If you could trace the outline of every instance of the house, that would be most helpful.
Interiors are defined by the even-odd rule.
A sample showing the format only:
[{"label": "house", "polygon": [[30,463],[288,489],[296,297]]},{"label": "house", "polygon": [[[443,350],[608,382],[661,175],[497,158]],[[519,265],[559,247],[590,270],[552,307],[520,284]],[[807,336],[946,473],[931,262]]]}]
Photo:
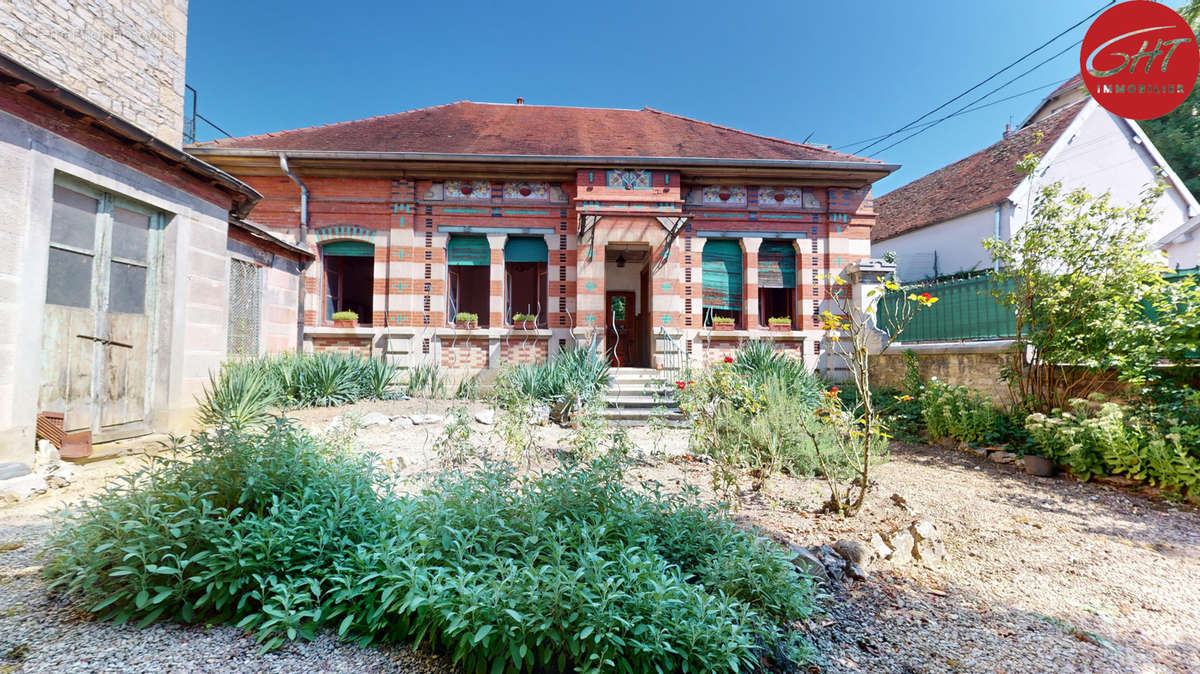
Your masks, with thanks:
[{"label": "house", "polygon": [[[515,105],[461,102],[359,120],[192,145],[188,151],[234,175],[265,196],[251,214],[257,223],[319,257],[306,273],[304,348],[381,355],[404,367],[427,362],[468,373],[545,359],[572,343],[603,342],[613,365],[665,369],[720,360],[743,340],[768,336],[815,367],[821,351],[818,316],[830,294],[824,274],[867,256],[874,217],[870,187],[898,166],[800,143],[771,138],[652,109],[631,110],[524,105],[520,98]],[[354,310],[359,322],[353,327],[334,326],[333,313]],[[769,318],[787,319],[775,332],[768,329]],[[459,313],[476,315],[474,324],[455,319]]]},{"label": "house", "polygon": [[[265,233],[246,232],[240,222],[261,197],[251,186],[182,151],[186,3],[162,0],[74,3],[34,0],[0,4],[0,251],[0,451],[0,469],[19,471],[33,459],[37,419],[59,418],[60,430],[89,443],[191,428],[196,395],[228,354],[230,270],[238,256],[293,270],[291,327],[285,336],[265,323],[262,345],[296,346],[295,321],[301,263],[311,256]],[[272,308],[271,291],[282,283],[265,272],[264,307]]]},{"label": "house", "polygon": [[[895,251],[900,275],[909,281],[962,271],[992,268],[992,258],[981,242],[991,237],[1007,239],[1024,223],[1039,187],[1060,180],[1067,189],[1082,187],[1095,194],[1109,192],[1116,203],[1134,203],[1148,186],[1161,179],[1167,188],[1154,206],[1158,217],[1150,233],[1150,241],[1167,256],[1170,266],[1192,267],[1200,258],[1200,206],[1136,122],[1111,114],[1090,98],[1079,75],[1052,92],[1018,128],[993,145],[877,198],[878,223],[872,234],[872,255],[878,258]],[[1017,162],[1029,152],[1042,154],[1033,173],[1027,176],[1017,170]]]}]

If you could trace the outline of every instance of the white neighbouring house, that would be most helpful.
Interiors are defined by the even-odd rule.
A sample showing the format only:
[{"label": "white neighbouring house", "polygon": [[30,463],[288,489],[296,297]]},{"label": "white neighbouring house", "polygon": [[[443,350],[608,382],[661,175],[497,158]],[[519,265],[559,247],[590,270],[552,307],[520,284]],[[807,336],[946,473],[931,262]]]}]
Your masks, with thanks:
[{"label": "white neighbouring house", "polygon": [[[982,242],[992,236],[1007,240],[1028,218],[1030,205],[1040,187],[1059,181],[1068,189],[1082,187],[1097,195],[1108,191],[1116,204],[1134,203],[1155,180],[1161,179],[1167,188],[1154,206],[1157,217],[1150,233],[1151,243],[1166,254],[1169,266],[1187,268],[1200,263],[1200,206],[1136,122],[1111,114],[1090,98],[1078,75],[1049,95],[1020,127],[995,144],[875,199],[878,220],[872,231],[872,257],[881,257],[890,251],[896,252],[899,274],[906,280],[915,280],[962,271],[989,268],[994,262]],[[1041,160],[1029,176],[1017,172],[1016,163],[1029,152],[1041,153]]]}]

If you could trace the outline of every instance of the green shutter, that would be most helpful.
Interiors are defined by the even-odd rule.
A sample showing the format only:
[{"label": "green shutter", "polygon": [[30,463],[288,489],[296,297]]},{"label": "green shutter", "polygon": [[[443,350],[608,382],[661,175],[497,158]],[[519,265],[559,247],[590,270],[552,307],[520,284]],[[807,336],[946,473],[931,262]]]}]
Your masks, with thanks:
[{"label": "green shutter", "polygon": [[447,264],[454,266],[490,266],[490,250],[486,236],[476,235],[454,235],[450,238],[447,250]]},{"label": "green shutter", "polygon": [[741,248],[737,240],[709,240],[704,246],[702,256],[703,306],[707,308],[741,311],[742,307],[742,299],[743,277]]},{"label": "green shutter", "polygon": [[758,279],[758,287],[763,288],[796,288],[796,264],[795,251],[791,241],[770,240],[762,242],[758,255],[759,270]]},{"label": "green shutter", "polygon": [[325,255],[347,256],[360,257],[374,257],[374,246],[370,243],[359,241],[349,240],[332,242],[322,245],[322,250]]},{"label": "green shutter", "polygon": [[504,250],[504,261],[509,262],[548,262],[548,248],[543,237],[509,237]]}]

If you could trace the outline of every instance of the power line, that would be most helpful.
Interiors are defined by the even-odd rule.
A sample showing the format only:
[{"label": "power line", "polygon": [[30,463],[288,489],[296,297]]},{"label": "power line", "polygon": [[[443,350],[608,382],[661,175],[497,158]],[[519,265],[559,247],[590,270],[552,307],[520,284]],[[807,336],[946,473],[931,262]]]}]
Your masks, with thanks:
[{"label": "power line", "polygon": [[975,99],[962,108],[950,114],[940,118],[933,123],[910,134],[878,151],[880,154],[918,135],[938,124],[960,113],[966,108],[979,102],[1012,83],[1081,44],[1082,40],[1072,44],[1020,74],[985,94]]},{"label": "power line", "polygon": [[[1011,95],[1007,97],[972,107],[951,116],[960,116],[1002,103],[1052,86],[1060,86],[1071,78],[1069,78],[1048,83]],[[835,149],[886,138],[891,134],[884,134],[879,136],[845,143],[837,145],[831,147]],[[940,123],[936,120],[922,123],[910,128],[923,128]]]},{"label": "power line", "polygon": [[998,71],[968,89],[901,127],[877,140],[855,151],[854,154],[861,154],[886,139],[909,129],[931,115],[969,94],[1049,45],[1097,15],[1110,5],[1114,4],[1117,0],[1110,0],[1107,4],[1098,9]]}]

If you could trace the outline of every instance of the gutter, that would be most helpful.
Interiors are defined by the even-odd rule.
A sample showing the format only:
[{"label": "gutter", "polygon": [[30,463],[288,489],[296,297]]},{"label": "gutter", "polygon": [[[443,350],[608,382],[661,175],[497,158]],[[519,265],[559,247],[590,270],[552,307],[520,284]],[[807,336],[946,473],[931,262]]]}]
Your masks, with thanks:
[{"label": "gutter", "polygon": [[[301,191],[300,222],[298,241],[298,246],[302,248],[306,242],[308,227],[308,211],[309,191],[305,183],[289,169],[287,153],[278,153],[280,168],[286,176],[299,186]],[[304,347],[305,309],[306,301],[305,276],[303,269],[298,276],[297,352],[302,354]]]},{"label": "gutter", "polygon": [[[471,162],[541,164],[563,164],[583,166],[602,164],[630,164],[654,166],[679,166],[773,168],[803,168],[855,170],[892,173],[902,165],[878,162],[721,158],[604,156],[477,154],[408,152],[286,150],[286,155],[292,159],[307,160],[362,160],[432,162]],[[188,151],[198,156],[243,157],[272,157],[282,152],[277,150],[230,148],[215,145],[189,146]]]},{"label": "gutter", "polygon": [[0,53],[0,72],[26,86],[25,93],[35,95],[88,119],[123,140],[152,152],[161,158],[221,187],[234,195],[234,214],[245,218],[263,196],[248,185],[222,170],[163,141],[145,131]]}]

